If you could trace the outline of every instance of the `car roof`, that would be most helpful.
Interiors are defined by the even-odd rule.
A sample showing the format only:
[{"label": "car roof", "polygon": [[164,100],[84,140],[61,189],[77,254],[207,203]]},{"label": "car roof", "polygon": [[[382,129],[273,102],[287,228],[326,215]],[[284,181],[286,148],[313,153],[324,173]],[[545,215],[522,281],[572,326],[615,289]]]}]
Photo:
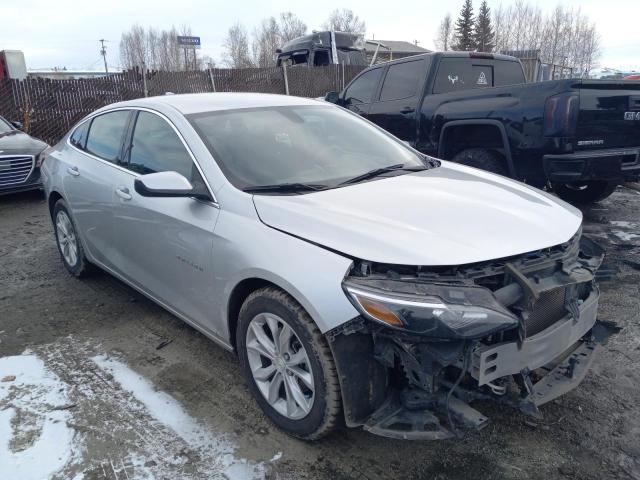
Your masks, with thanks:
[{"label": "car roof", "polygon": [[313,105],[326,105],[326,103],[311,99],[293,96],[270,94],[248,93],[220,93],[175,94],[169,94],[121,102],[104,107],[100,110],[129,107],[145,107],[159,109],[168,106],[172,107],[185,115],[204,112],[265,107]]}]

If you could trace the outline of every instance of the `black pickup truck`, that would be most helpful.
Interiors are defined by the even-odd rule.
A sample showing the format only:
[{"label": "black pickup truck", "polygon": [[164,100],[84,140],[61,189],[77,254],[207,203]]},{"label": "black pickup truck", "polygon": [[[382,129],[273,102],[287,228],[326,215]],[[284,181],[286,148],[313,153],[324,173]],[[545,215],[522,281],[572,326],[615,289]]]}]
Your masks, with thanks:
[{"label": "black pickup truck", "polygon": [[439,52],[409,57],[368,68],[351,81],[342,93],[329,92],[325,99],[354,111],[426,154],[502,174],[541,188],[550,188],[565,200],[584,204],[600,200],[610,195],[619,183],[640,179],[640,83],[631,81],[610,81],[569,79],[526,84],[522,64],[514,57],[494,54],[459,52]]}]

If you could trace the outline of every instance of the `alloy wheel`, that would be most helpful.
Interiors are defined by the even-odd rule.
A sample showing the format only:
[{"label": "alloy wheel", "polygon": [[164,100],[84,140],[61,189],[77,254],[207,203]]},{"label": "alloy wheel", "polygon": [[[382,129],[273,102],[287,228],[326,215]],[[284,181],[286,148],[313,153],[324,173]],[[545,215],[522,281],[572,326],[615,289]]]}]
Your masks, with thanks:
[{"label": "alloy wheel", "polygon": [[67,264],[72,267],[75,266],[78,260],[78,247],[76,234],[72,223],[67,213],[62,210],[58,212],[56,219],[56,229],[60,251]]},{"label": "alloy wheel", "polygon": [[246,335],[246,344],[249,366],[254,380],[259,390],[272,408],[288,419],[298,420],[307,416],[312,409],[315,395],[314,380],[309,357],[301,341],[291,327],[280,317],[271,313],[262,313],[255,316],[249,324]]}]

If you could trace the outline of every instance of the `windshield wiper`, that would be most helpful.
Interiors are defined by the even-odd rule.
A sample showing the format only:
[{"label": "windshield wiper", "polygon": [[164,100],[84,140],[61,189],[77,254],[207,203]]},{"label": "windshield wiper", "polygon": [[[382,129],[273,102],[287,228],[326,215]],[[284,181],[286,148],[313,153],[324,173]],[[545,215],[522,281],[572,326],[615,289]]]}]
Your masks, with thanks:
[{"label": "windshield wiper", "polygon": [[390,166],[378,168],[369,171],[355,177],[349,179],[338,184],[338,186],[346,185],[360,182],[366,180],[371,179],[389,172],[400,171],[405,171],[414,172],[426,170],[430,167],[424,166],[406,166],[403,164],[396,164]]},{"label": "windshield wiper", "polygon": [[328,185],[318,184],[313,184],[299,183],[288,183],[269,185],[259,185],[246,188],[242,190],[247,193],[295,193],[315,191],[326,189]]}]

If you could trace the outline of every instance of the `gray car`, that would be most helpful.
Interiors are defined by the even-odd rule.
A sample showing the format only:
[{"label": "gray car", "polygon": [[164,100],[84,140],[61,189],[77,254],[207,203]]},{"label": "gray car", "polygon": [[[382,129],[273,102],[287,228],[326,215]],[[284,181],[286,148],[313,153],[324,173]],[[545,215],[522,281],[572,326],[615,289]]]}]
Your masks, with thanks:
[{"label": "gray car", "polygon": [[396,438],[446,439],[465,429],[483,428],[488,419],[469,404],[484,398],[539,416],[538,407],[579,384],[611,328],[596,320],[599,293],[593,277],[602,260],[602,249],[582,235],[580,211],[532,187],[483,171],[426,157],[367,121],[335,105],[294,97],[252,94],[196,94],[148,98],[110,105],[83,119],[47,156],[42,171],[58,247],[66,269],[80,278],[97,266],[121,279],[238,356],[249,387],[265,414],[287,433],[306,439],[318,439],[342,423]]},{"label": "gray car", "polygon": [[22,125],[16,122],[10,122],[0,116],[0,195],[41,188],[40,166],[44,157],[44,153],[48,145],[44,142],[32,137],[21,130]]}]

